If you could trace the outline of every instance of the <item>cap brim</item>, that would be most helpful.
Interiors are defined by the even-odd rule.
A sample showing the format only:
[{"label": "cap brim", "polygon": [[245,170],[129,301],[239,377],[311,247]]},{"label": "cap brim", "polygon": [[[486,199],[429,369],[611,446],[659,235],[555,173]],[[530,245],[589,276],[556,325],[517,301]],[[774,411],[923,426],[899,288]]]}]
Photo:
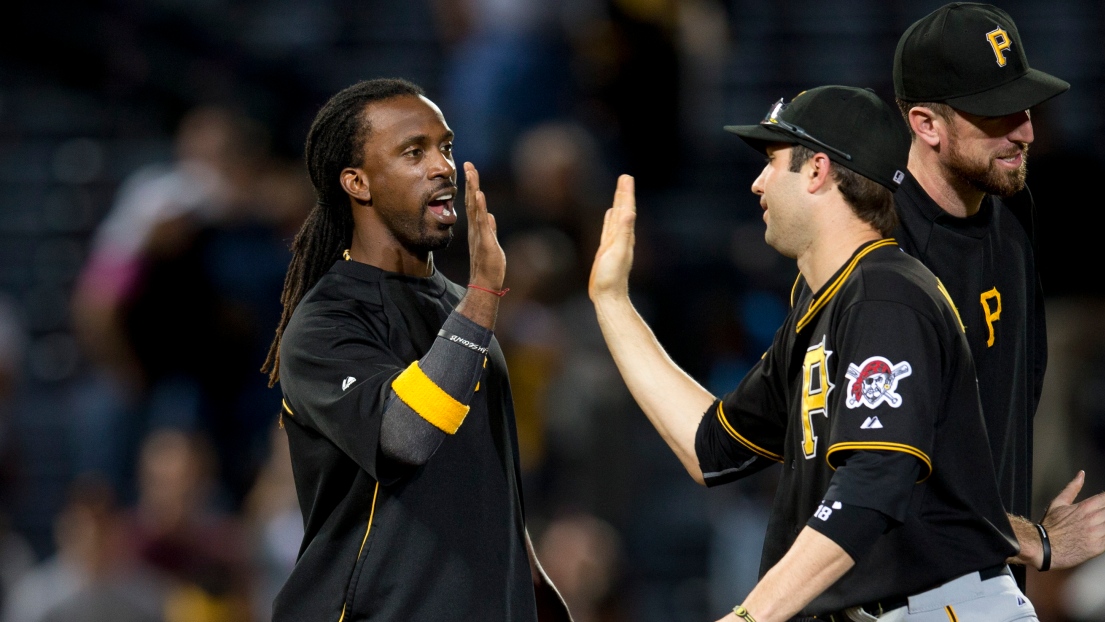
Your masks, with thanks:
[{"label": "cap brim", "polygon": [[998,117],[1024,111],[1067,91],[1070,87],[1070,83],[1035,69],[1029,69],[1026,74],[1017,79],[984,92],[945,100],[945,103],[956,109],[975,115],[987,117]]},{"label": "cap brim", "polygon": [[780,143],[797,144],[801,141],[796,138],[782,131],[775,130],[760,124],[754,125],[726,125],[723,129],[739,136],[750,146],[760,152],[766,154],[767,145]]}]

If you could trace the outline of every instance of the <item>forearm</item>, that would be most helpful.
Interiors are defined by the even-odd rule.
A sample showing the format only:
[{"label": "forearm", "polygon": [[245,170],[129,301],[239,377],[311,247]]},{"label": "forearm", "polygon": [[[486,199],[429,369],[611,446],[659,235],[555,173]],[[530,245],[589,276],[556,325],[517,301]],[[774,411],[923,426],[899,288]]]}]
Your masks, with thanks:
[{"label": "forearm", "polygon": [[[492,336],[491,332],[454,311],[445,322],[434,344],[423,358],[418,361],[418,370],[434,387],[423,386],[420,390],[441,391],[455,402],[452,407],[463,406],[465,414],[477,387]],[[454,433],[461,423],[453,415],[436,412],[423,406],[401,390],[397,392],[393,382],[393,388],[381,422],[380,448],[385,454],[404,463],[418,465],[426,463],[448,435]]]},{"label": "forearm", "polygon": [[715,400],[714,396],[676,365],[664,350],[627,296],[608,296],[596,298],[595,306],[599,324],[611,354],[627,386],[637,403],[695,480],[702,484],[703,478],[695,450],[695,436],[703,414]]},{"label": "forearm", "polygon": [[1018,555],[1008,558],[1006,563],[1023,565],[1038,569],[1042,562],[1042,546],[1039,533],[1034,523],[1025,518],[1012,514],[1007,514],[1020,547]]},{"label": "forearm", "polygon": [[[767,572],[747,597],[743,604],[757,622],[782,622],[790,619],[815,598],[841,578],[854,564],[852,558],[838,545],[827,537],[806,526],[802,531],[785,556]],[[722,620],[741,622],[735,615],[730,614]]]},{"label": "forearm", "polygon": [[500,297],[482,289],[469,288],[465,296],[457,306],[456,311],[473,322],[489,330],[494,330],[497,319]]}]

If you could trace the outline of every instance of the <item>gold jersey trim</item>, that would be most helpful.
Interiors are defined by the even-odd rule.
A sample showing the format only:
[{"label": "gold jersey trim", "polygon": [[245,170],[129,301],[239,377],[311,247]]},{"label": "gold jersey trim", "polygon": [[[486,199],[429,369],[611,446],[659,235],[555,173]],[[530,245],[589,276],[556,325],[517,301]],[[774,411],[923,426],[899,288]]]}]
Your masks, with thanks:
[{"label": "gold jersey trim", "polygon": [[792,309],[796,306],[797,302],[797,293],[799,289],[800,283],[804,280],[800,272],[796,277],[794,282],[792,285],[790,295],[790,308]]},{"label": "gold jersey trim", "polygon": [[[363,539],[358,553],[357,560],[359,561],[370,533],[373,522],[375,507],[379,490],[379,482],[377,482],[375,486],[366,532]],[[343,602],[343,607],[338,622],[343,622],[346,611],[347,610],[348,602]]]},{"label": "gold jersey trim", "polygon": [[748,440],[737,432],[728,421],[724,413],[722,401],[718,403],[717,414],[718,418],[723,427],[729,435],[750,450],[760,456],[778,462],[783,462],[783,457],[770,451],[760,447]]},{"label": "gold jersey trim", "polygon": [[887,246],[896,245],[896,241],[892,238],[885,238],[872,243],[854,256],[839,275],[824,289],[821,295],[811,302],[808,310],[798,322],[796,328],[796,332],[800,332],[815,318],[817,314],[831,299],[842,286],[861,259],[874,250]]},{"label": "gold jersey trim", "polygon": [[827,451],[825,458],[829,466],[835,471],[836,467],[832,463],[830,458],[833,453],[840,451],[865,450],[896,451],[913,455],[925,464],[928,470],[916,483],[920,483],[926,480],[931,474],[933,469],[931,459],[922,451],[909,445],[890,442],[847,442],[834,444]]},{"label": "gold jersey trim", "polygon": [[285,399],[282,398],[282,408],[279,416],[278,423],[279,428],[283,429],[284,426],[283,421],[283,417],[286,412],[290,416],[294,417],[294,413]]}]

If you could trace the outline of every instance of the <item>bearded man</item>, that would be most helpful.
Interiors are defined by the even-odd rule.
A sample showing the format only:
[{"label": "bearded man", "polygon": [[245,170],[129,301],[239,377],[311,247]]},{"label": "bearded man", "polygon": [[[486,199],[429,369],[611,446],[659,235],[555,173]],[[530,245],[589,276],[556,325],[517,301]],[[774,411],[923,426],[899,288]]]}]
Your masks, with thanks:
[{"label": "bearded man", "polygon": [[1086,476],[1081,470],[1055,499],[1038,523],[1023,517],[1031,515],[1033,420],[1040,398],[1047,358],[1044,301],[1038,273],[1034,227],[1035,205],[1025,182],[1028,147],[1034,139],[1030,108],[1069,90],[1070,84],[1029,66],[1017,27],[1007,12],[988,4],[950,3],[915,22],[902,35],[895,54],[893,79],[898,106],[912,134],[907,174],[895,196],[901,224],[893,234],[902,249],[920,259],[942,282],[961,314],[977,369],[980,394],[1002,499],[1021,547],[1013,573],[1024,590],[1026,564],[1043,571],[1077,565],[1105,551],[1105,493],[1074,503]]}]

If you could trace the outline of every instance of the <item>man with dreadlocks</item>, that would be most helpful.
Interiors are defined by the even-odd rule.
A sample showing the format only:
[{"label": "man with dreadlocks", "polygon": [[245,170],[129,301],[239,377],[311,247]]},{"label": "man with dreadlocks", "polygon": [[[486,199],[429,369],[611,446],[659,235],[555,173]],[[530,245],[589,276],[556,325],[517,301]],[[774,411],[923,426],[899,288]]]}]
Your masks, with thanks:
[{"label": "man with dreadlocks", "polygon": [[319,200],[295,239],[283,296],[284,313],[263,371],[280,384],[284,400],[282,422],[288,437],[305,532],[297,563],[274,603],[274,621],[571,620],[566,607],[534,557],[523,514],[515,421],[504,359],[493,334],[505,271],[505,258],[474,167],[465,163],[470,270],[467,288],[457,285],[435,270],[432,252],[449,244],[455,222],[456,170],[452,154],[453,135],[438,107],[415,85],[397,78],[362,81],[335,94],[317,114],[306,140],[306,163]]}]

